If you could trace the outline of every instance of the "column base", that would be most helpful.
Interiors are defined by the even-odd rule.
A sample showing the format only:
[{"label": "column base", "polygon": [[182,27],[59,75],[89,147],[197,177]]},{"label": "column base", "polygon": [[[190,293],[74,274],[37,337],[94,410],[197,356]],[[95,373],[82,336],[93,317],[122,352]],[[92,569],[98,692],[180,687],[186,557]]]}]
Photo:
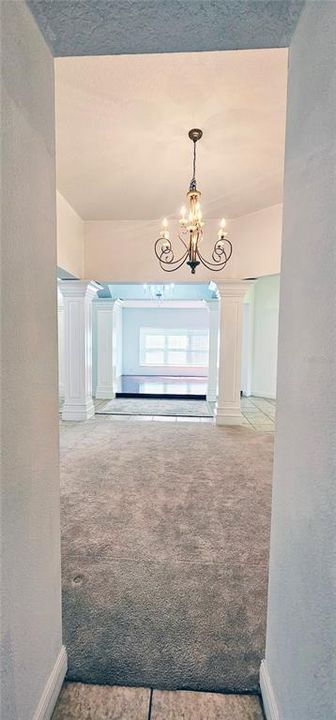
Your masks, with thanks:
[{"label": "column base", "polygon": [[240,408],[234,407],[227,407],[219,406],[217,402],[214,412],[215,421],[217,425],[241,425],[243,420],[243,416],[241,412]]},{"label": "column base", "polygon": [[62,413],[62,420],[67,421],[83,421],[89,419],[94,416],[95,412],[95,408],[92,399],[86,402],[78,404],[73,404],[66,401],[63,406]]},{"label": "column base", "polygon": [[98,399],[103,399],[110,400],[115,399],[115,393],[113,387],[109,387],[97,386],[95,394],[95,398]]}]

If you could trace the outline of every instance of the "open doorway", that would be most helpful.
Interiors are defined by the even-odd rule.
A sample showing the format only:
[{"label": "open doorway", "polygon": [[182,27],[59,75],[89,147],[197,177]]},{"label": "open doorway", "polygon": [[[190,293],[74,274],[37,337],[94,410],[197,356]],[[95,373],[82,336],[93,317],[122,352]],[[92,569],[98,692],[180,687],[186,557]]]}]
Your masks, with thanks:
[{"label": "open doorway", "polygon": [[[153,252],[160,224],[156,217],[168,213],[172,236],[179,224],[177,203],[189,176],[189,154],[175,101],[161,116],[162,106],[144,101],[142,83],[165,84],[165,97],[178,95],[186,57],[119,58],[68,58],[55,63],[58,98],[59,188],[68,198],[59,198],[60,214],[70,220],[70,200],[78,208],[76,227],[84,246],[84,267],[78,272],[81,294],[71,336],[75,351],[73,386],[81,371],[77,362],[78,318],[92,334],[81,350],[86,377],[92,380],[90,414],[80,426],[66,416],[61,424],[62,460],[64,623],[69,652],[69,677],[76,681],[256,693],[265,632],[267,569],[273,448],[273,417],[266,416],[264,401],[274,408],[274,399],[256,398],[253,370],[256,328],[255,301],[263,276],[279,273],[281,226],[282,132],[284,126],[287,52],[278,51],[188,58],[207,90],[204,141],[199,155],[204,174],[206,228],[204,256],[209,256],[224,200],[229,208],[228,231],[233,242],[232,263],[221,276],[199,266],[194,284],[186,266],[171,276],[164,275]],[[248,183],[245,153],[240,154],[247,133],[253,136]],[[65,255],[66,238],[75,238],[60,221],[59,253]],[[228,102],[231,132],[224,132],[220,106]],[[178,105],[199,111],[191,89]],[[184,403],[191,411],[162,409],[162,403]],[[217,142],[225,158],[231,173],[224,173],[218,161]],[[69,314],[75,300],[76,287],[66,293]],[[112,122],[120,142],[107,145]],[[121,69],[131,80],[128,89],[119,83]],[[227,89],[219,85],[221,100],[217,99],[218,77],[224,75]],[[86,157],[92,173],[82,161],[87,147],[96,149]],[[89,126],[96,143],[84,143]],[[174,129],[162,132],[169,114]],[[149,409],[144,403],[161,403],[161,410]],[[251,62],[257,79],[251,91]],[[177,182],[176,165],[181,168],[181,189]],[[246,105],[255,106],[255,113],[246,114]],[[218,376],[223,384],[221,398],[217,386]],[[98,175],[97,159],[106,172]],[[184,122],[192,125],[187,108]]]},{"label": "open doorway", "polygon": [[[213,409],[209,395],[209,369],[212,359],[209,354],[214,351],[214,344],[209,345],[210,317],[208,303],[215,302],[215,291],[206,283],[193,283],[187,284],[176,283],[159,285],[145,284],[108,284],[99,294],[94,304],[93,321],[93,392],[97,414],[122,414],[163,417],[213,417]],[[105,308],[107,291],[114,306],[114,336],[110,362],[113,366],[113,392],[108,394],[101,375],[106,376],[106,358],[102,357],[106,352],[106,326],[101,323],[101,310]]]}]

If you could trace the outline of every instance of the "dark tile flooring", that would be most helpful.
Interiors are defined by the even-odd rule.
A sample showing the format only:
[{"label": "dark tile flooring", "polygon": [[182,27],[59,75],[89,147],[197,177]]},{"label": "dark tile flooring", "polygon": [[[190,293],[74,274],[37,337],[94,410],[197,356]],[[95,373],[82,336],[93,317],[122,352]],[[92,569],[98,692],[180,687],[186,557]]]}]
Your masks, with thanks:
[{"label": "dark tile flooring", "polygon": [[122,375],[119,381],[119,385],[117,389],[117,394],[138,394],[142,395],[146,394],[163,395],[187,395],[202,396],[206,395],[207,389],[207,377],[169,376],[162,376]]}]

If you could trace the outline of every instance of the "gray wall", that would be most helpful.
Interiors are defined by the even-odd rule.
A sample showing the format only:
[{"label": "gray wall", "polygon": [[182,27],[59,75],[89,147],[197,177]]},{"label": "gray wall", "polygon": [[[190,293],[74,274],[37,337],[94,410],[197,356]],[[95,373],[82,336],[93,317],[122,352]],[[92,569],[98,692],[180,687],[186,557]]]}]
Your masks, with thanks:
[{"label": "gray wall", "polygon": [[335,381],[336,279],[335,246],[336,202],[336,3],[306,3],[290,48],[282,265],[281,280],[277,430],[275,458],[266,662],[281,720],[334,720],[336,716],[336,499],[335,464],[336,442],[336,385]]},{"label": "gray wall", "polygon": [[253,340],[252,381],[252,395],[272,398],[276,398],[277,368],[278,335],[280,275],[276,275],[260,278],[254,285],[254,307]]},{"label": "gray wall", "polygon": [[56,309],[56,270],[54,121],[53,60],[24,2],[3,2],[2,7],[2,103],[2,261],[1,265],[2,317],[2,551],[2,646],[3,656],[2,719],[7,720],[31,720],[61,647],[58,444]]}]

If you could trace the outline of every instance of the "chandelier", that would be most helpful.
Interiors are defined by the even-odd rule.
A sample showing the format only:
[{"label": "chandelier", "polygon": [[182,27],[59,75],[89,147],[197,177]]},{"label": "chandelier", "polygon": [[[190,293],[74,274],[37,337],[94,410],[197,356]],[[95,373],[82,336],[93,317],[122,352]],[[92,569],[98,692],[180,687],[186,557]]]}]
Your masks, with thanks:
[{"label": "chandelier", "polygon": [[167,285],[160,284],[162,285],[152,285],[144,284],[143,287],[145,294],[153,300],[157,300],[159,302],[166,299],[170,298],[173,292],[175,284],[171,283]]},{"label": "chandelier", "polygon": [[163,220],[159,238],[155,242],[154,249],[161,268],[168,273],[177,270],[186,262],[191,269],[191,273],[195,274],[196,267],[201,263],[208,269],[212,271],[220,271],[225,267],[232,254],[232,245],[225,230],[225,219],[221,220],[217,239],[213,248],[211,259],[207,259],[201,254],[199,246],[203,237],[203,229],[204,223],[200,203],[201,192],[197,189],[196,178],[196,143],[201,139],[203,132],[199,129],[191,129],[188,134],[194,145],[193,150],[193,174],[187,195],[188,210],[184,205],[181,210],[180,231],[177,236],[184,248],[183,254],[176,259],[169,235],[167,218]]}]

